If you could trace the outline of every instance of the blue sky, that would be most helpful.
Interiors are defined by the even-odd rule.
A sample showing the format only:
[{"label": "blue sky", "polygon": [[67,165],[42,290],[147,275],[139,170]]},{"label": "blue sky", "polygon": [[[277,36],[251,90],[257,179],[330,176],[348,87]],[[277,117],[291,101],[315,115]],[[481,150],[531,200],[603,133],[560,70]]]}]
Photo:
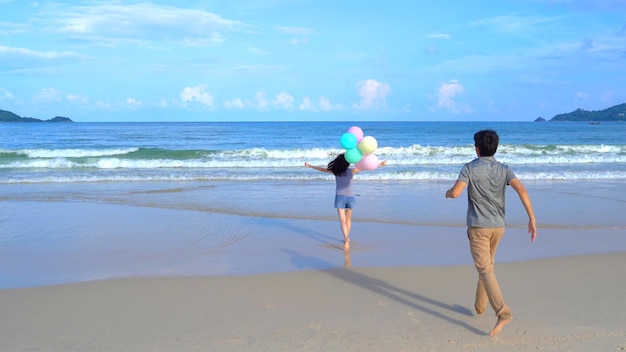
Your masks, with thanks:
[{"label": "blue sky", "polygon": [[52,1],[0,0],[0,109],[41,120],[63,115],[80,122],[103,121],[238,121],[242,120],[337,121],[375,120],[380,121],[530,121],[540,116],[547,118],[577,109],[598,110],[626,102],[626,0],[517,0],[439,1],[401,0],[377,1],[300,0],[116,1]]}]

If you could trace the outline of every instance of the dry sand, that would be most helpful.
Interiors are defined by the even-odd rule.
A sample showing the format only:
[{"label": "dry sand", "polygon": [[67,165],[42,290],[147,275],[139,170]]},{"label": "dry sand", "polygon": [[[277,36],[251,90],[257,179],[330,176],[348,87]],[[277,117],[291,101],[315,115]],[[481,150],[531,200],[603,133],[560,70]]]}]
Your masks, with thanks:
[{"label": "dry sand", "polygon": [[478,317],[472,311],[476,274],[472,266],[372,268],[340,268],[245,276],[131,278],[41,287],[0,290],[0,351],[378,351],[617,351],[626,349],[626,252],[572,256],[496,265],[496,271],[506,299],[513,311],[514,318],[496,338],[486,335],[496,321],[491,310]]}]

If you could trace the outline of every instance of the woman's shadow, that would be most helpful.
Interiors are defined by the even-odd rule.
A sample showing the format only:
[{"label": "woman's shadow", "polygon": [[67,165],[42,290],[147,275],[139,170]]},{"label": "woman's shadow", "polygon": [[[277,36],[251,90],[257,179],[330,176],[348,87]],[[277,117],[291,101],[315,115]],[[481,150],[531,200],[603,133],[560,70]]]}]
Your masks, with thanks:
[{"label": "woman's shadow", "polygon": [[[336,267],[331,263],[326,262],[318,258],[305,256],[291,249],[282,248],[281,250],[290,257],[291,262],[299,269],[315,269],[327,274],[335,278],[359,287],[363,288],[380,295],[453,324],[461,326],[478,335],[486,335],[486,333],[473,327],[465,322],[454,318],[440,312],[427,306],[432,306],[442,308],[454,313],[472,317],[472,312],[468,309],[459,305],[450,305],[389,284],[382,280],[359,273],[349,268],[351,262],[349,253],[346,254],[344,267]],[[331,268],[329,269],[318,269],[320,268]]]},{"label": "woman's shadow", "polygon": [[[350,252],[344,252],[344,267],[338,267],[334,264],[315,257],[305,256],[291,249],[283,248],[280,250],[289,256],[291,262],[299,269],[311,269],[318,270],[335,278],[370,291],[453,324],[461,326],[478,335],[488,335],[484,332],[475,328],[463,321],[454,318],[428,307],[427,305],[442,308],[454,313],[467,316],[472,316],[472,311],[460,305],[450,305],[394,286],[382,280],[362,274],[350,269],[351,265]],[[334,238],[320,233],[309,228],[304,228],[283,220],[275,219],[264,219],[265,224],[284,228],[325,245],[333,245],[338,241]]]}]

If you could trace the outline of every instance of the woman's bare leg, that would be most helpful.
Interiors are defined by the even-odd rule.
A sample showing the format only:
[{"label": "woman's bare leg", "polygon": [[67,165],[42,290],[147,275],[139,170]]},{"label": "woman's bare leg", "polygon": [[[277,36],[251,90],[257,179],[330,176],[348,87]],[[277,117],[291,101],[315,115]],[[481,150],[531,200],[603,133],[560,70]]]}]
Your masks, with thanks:
[{"label": "woman's bare leg", "polygon": [[344,239],[344,251],[348,251],[350,247],[349,241],[350,242],[349,236],[351,228],[351,219],[352,209],[345,209],[337,208],[340,223],[342,232]]}]

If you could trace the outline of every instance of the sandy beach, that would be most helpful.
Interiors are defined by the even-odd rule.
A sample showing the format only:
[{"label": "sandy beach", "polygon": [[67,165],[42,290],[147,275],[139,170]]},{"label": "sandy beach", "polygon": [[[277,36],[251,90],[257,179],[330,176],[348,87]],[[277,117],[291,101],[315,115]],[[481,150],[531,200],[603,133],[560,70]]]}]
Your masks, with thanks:
[{"label": "sandy beach", "polygon": [[496,337],[486,336],[495,321],[491,311],[477,317],[471,310],[475,274],[472,266],[362,268],[344,267],[330,269],[243,276],[132,278],[0,291],[2,323],[0,346],[1,351],[512,351],[617,351],[626,349],[625,307],[626,255],[622,253],[572,256],[498,265],[498,272],[505,295],[514,312],[514,320]]},{"label": "sandy beach", "polygon": [[240,185],[208,187],[202,184],[162,184],[143,189],[141,184],[76,185],[52,187],[6,186],[1,205],[0,282],[0,351],[475,351],[617,351],[626,349],[626,244],[624,232],[622,184],[533,184],[529,186],[540,222],[538,240],[531,244],[517,200],[512,196],[508,229],[497,254],[496,272],[513,319],[496,338],[487,335],[497,319],[489,309],[479,317],[473,313],[473,297],[477,276],[470,257],[463,226],[465,202],[444,200],[445,183],[402,184],[386,188],[375,185],[360,197],[349,255],[344,254],[333,209],[328,206],[326,185],[306,188],[311,197],[307,207],[295,208],[283,203],[295,187],[276,187],[271,199],[267,196],[272,184],[248,185],[244,196],[234,192]]}]

